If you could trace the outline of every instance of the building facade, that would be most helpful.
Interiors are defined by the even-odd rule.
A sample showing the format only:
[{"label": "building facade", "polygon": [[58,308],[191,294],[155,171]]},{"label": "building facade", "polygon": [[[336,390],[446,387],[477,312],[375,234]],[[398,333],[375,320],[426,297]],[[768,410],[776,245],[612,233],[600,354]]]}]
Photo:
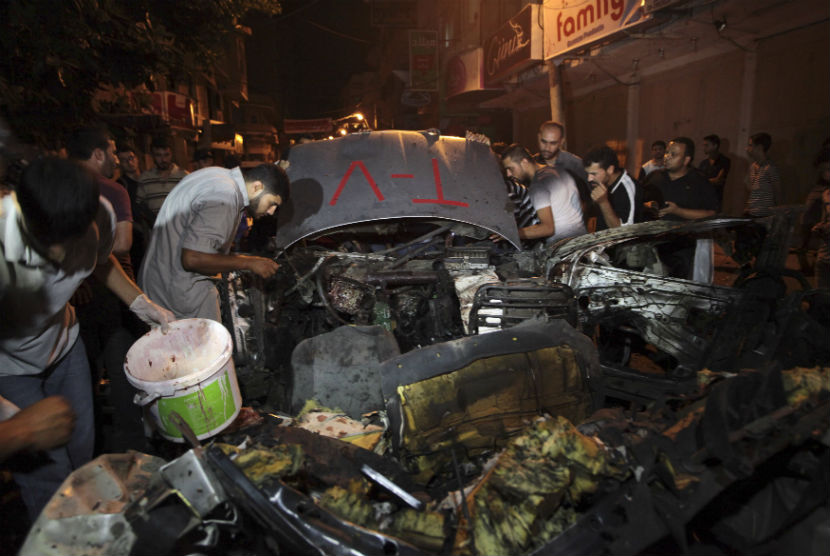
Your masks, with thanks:
[{"label": "building facade", "polygon": [[[538,124],[553,117],[566,125],[567,149],[580,155],[595,145],[607,144],[616,149],[628,170],[634,171],[648,158],[651,141],[684,135],[692,138],[699,147],[694,164],[702,159],[702,137],[714,133],[722,138],[721,151],[733,160],[725,192],[724,212],[739,214],[745,197],[743,180],[749,163],[744,149],[750,135],[764,130],[774,138],[770,155],[782,172],[781,204],[800,203],[816,180],[812,160],[830,130],[830,5],[825,0],[557,0],[460,0],[453,2],[390,0],[375,0],[378,6],[410,6],[409,18],[381,28],[385,56],[380,77],[385,93],[379,103],[379,127],[422,128],[437,127],[446,133],[459,134],[473,127],[505,142],[517,141],[535,151]],[[413,81],[413,73],[424,75],[431,67],[423,50],[405,30],[434,33],[438,81],[430,88]]]}]

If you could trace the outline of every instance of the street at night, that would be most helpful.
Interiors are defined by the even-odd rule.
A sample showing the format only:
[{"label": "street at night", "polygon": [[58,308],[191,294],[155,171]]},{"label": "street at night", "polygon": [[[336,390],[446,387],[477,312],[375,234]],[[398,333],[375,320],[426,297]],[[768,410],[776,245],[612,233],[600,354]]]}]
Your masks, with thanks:
[{"label": "street at night", "polygon": [[830,7],[820,0],[200,0],[183,4],[160,0],[51,2],[8,0],[0,12],[0,328],[0,552],[21,555],[299,554],[606,555],[629,554],[824,555],[830,540]]}]

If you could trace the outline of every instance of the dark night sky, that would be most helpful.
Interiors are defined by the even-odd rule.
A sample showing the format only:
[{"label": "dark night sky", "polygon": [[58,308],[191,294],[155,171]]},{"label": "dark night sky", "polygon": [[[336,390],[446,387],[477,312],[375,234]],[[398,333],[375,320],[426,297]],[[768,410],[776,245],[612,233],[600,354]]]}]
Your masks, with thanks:
[{"label": "dark night sky", "polygon": [[370,25],[370,4],[362,0],[282,0],[283,15],[275,18],[252,18],[245,23],[254,31],[247,43],[249,91],[270,94],[284,109],[283,116],[287,118],[310,118],[345,115],[350,108],[341,106],[340,93],[352,74],[370,70],[367,60],[372,44],[378,35],[378,30]]}]

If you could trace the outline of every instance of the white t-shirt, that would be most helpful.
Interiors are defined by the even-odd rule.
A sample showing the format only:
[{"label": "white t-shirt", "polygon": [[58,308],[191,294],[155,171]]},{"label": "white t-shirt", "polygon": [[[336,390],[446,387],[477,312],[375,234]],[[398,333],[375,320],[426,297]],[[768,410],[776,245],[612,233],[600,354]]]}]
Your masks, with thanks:
[{"label": "white t-shirt", "polygon": [[587,232],[584,222],[579,194],[574,180],[567,172],[557,173],[553,168],[545,167],[537,171],[532,180],[529,189],[532,203],[537,212],[546,207],[551,207],[555,226],[554,235],[546,239],[546,243],[552,243],[562,239],[581,235]]},{"label": "white t-shirt", "polygon": [[105,263],[109,257],[114,239],[116,218],[110,203],[103,197],[99,198],[100,204],[94,227],[90,227],[84,235],[66,243],[67,258],[63,266],[56,266],[30,246],[21,228],[17,208],[10,195],[0,199],[0,376],[17,375],[37,375],[63,357],[74,345],[79,332],[74,309],[68,302],[82,281],[93,272],[96,265]]}]

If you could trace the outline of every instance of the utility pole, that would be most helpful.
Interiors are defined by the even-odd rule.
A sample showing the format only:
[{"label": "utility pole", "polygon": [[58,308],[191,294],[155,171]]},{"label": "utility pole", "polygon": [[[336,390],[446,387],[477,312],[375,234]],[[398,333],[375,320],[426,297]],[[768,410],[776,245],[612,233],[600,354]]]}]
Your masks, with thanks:
[{"label": "utility pole", "polygon": [[551,112],[551,119],[565,125],[564,104],[563,92],[561,84],[561,68],[560,63],[551,59],[546,61],[549,83],[549,92]]}]

